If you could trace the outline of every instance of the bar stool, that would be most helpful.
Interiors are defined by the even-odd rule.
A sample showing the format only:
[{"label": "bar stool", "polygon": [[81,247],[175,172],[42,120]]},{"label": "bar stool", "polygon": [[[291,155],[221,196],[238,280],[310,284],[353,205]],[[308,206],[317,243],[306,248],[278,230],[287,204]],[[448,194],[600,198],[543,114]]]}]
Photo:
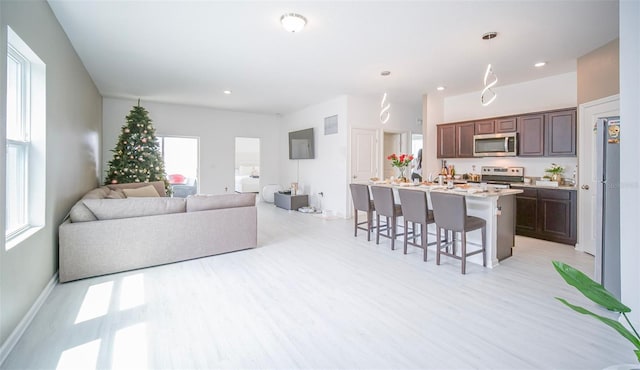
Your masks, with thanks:
[{"label": "bar stool", "polygon": [[[434,219],[433,211],[429,210],[426,192],[420,190],[398,189],[398,193],[400,200],[404,223],[405,232],[404,233],[404,254],[407,254],[407,245],[409,244],[424,249],[423,261],[427,261],[427,246],[436,244],[436,242],[428,243],[428,238],[427,225],[435,222]],[[409,236],[408,222],[412,222],[412,234],[413,242],[408,242]],[[416,234],[416,224],[420,224],[420,233]],[[416,237],[420,237],[420,245],[415,242]]]},{"label": "bar stool", "polygon": [[[394,250],[394,243],[397,236],[402,234],[397,234],[397,218],[402,216],[402,210],[400,204],[396,204],[394,198],[393,189],[390,187],[376,186],[372,186],[371,189],[376,212],[376,223],[377,227],[376,232],[376,244],[379,244],[380,233],[381,229],[387,231],[386,235],[381,235],[391,239],[391,249]],[[380,222],[380,215],[386,217],[386,224],[384,228],[381,227]]]},{"label": "bar stool", "polygon": [[[486,221],[481,218],[467,215],[466,200],[464,195],[460,195],[437,192],[431,192],[430,196],[436,225],[436,235],[440,235],[441,229],[452,231],[453,235],[452,242],[452,252],[443,252],[439,237],[437,240],[436,264],[440,265],[440,254],[461,260],[462,275],[466,273],[466,257],[479,253],[483,253],[483,266],[486,266]],[[467,253],[466,238],[466,233],[477,229],[481,229],[482,235],[482,249]],[[461,254],[459,257],[455,252],[456,232],[461,233]],[[449,244],[445,242],[445,247]]]},{"label": "bar stool", "polygon": [[[371,199],[368,185],[362,184],[355,184],[351,183],[350,187],[354,208],[354,236],[357,237],[357,230],[359,229],[367,231],[367,241],[370,241],[370,234],[374,227],[373,224],[373,212],[375,211],[375,207],[372,199]],[[358,222],[358,211],[366,212],[367,216],[367,221]],[[366,227],[360,226],[366,224]]]}]

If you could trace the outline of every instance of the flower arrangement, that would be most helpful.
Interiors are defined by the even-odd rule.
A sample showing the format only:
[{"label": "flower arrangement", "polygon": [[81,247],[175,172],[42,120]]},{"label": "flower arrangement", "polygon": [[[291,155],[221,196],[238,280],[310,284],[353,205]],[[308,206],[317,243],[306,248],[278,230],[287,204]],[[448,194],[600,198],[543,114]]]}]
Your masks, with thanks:
[{"label": "flower arrangement", "polygon": [[406,182],[408,180],[405,176],[405,171],[414,158],[413,155],[404,153],[397,155],[394,153],[386,158],[391,161],[391,166],[398,168],[399,172],[400,172],[398,180],[402,182]]},{"label": "flower arrangement", "polygon": [[402,169],[408,166],[414,158],[413,155],[403,153],[399,155],[397,155],[394,153],[387,157],[388,160],[391,160],[391,165],[400,169]]},{"label": "flower arrangement", "polygon": [[549,168],[547,168],[546,167],[545,172],[552,174],[558,175],[563,173],[564,171],[564,167],[554,163],[551,164],[553,165]]}]

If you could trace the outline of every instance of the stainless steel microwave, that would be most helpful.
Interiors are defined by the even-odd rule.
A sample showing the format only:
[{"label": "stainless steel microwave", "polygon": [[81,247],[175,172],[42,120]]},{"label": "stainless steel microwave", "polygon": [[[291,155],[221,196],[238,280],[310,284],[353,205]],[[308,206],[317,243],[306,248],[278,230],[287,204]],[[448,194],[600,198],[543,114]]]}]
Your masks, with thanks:
[{"label": "stainless steel microwave", "polygon": [[476,157],[501,156],[517,156],[517,133],[504,133],[502,134],[492,134],[474,135],[473,154]]}]

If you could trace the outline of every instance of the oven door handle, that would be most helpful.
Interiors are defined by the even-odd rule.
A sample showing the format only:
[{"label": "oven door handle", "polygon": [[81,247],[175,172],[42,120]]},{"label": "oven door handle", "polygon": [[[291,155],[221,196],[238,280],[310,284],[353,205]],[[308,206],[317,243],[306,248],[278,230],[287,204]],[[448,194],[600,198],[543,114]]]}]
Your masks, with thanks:
[{"label": "oven door handle", "polygon": [[504,152],[507,153],[508,151],[508,145],[509,137],[505,137],[504,144]]}]

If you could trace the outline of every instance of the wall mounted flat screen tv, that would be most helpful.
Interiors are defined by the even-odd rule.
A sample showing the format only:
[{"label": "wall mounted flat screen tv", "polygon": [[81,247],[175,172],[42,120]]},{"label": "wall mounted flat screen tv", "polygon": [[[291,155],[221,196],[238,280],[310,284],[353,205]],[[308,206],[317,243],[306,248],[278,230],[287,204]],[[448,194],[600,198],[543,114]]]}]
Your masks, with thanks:
[{"label": "wall mounted flat screen tv", "polygon": [[314,132],[313,128],[302,130],[289,132],[289,159],[314,159]]}]

